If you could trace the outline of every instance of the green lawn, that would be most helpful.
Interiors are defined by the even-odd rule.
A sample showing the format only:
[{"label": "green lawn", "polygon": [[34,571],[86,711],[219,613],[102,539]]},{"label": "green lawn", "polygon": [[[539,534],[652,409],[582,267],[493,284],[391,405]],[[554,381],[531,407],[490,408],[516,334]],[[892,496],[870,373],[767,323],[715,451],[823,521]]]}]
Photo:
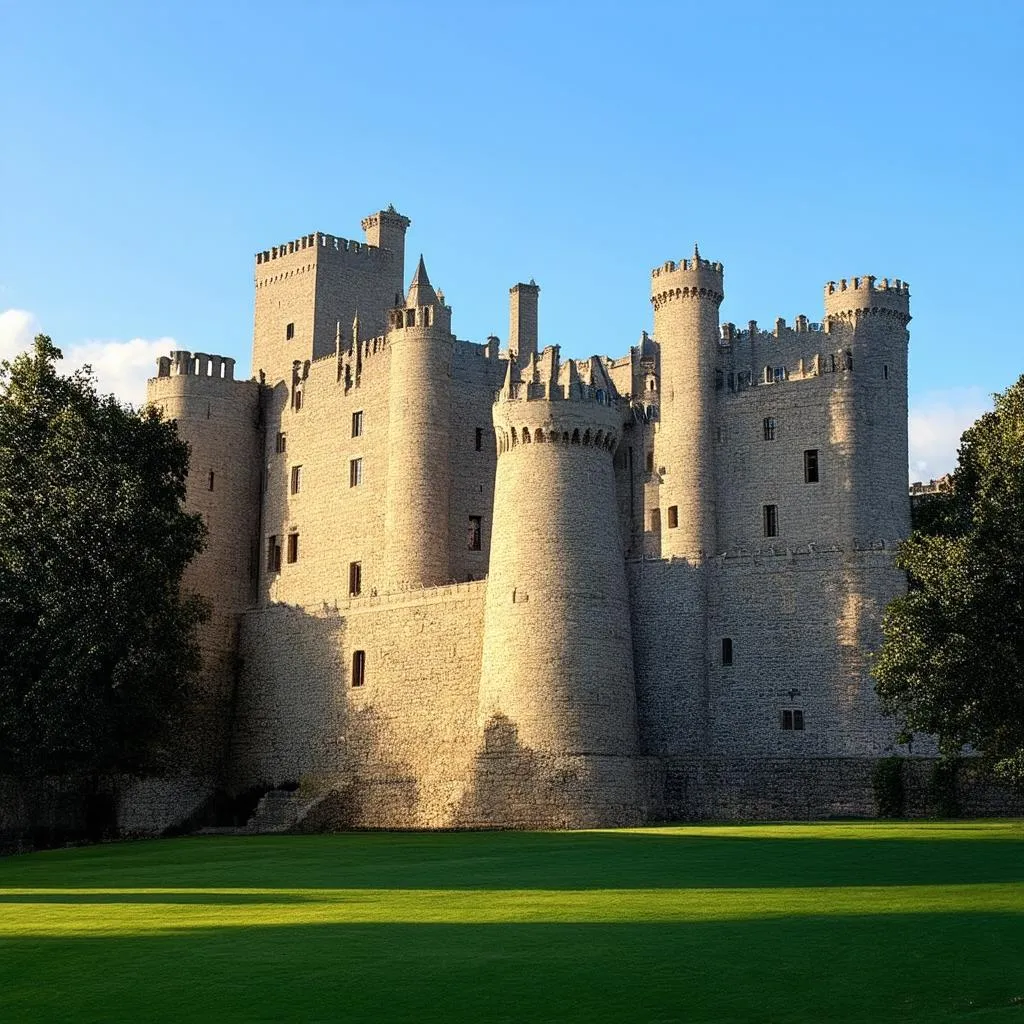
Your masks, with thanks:
[{"label": "green lawn", "polygon": [[679,827],[578,833],[364,834],[300,837],[219,837],[118,844],[0,859],[0,1021],[214,1020],[219,1021],[753,1021],[1012,1021],[1024,1024],[1024,823],[1018,822]]}]

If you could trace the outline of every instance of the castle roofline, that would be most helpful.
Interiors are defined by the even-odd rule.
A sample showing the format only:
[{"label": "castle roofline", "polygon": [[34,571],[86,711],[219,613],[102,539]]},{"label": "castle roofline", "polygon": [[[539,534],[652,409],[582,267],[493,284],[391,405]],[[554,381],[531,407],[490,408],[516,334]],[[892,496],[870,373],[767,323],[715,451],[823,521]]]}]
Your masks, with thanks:
[{"label": "castle roofline", "polygon": [[419,258],[419,262],[406,298],[406,308],[413,308],[437,305],[439,301],[436,293],[428,277],[422,253]]}]

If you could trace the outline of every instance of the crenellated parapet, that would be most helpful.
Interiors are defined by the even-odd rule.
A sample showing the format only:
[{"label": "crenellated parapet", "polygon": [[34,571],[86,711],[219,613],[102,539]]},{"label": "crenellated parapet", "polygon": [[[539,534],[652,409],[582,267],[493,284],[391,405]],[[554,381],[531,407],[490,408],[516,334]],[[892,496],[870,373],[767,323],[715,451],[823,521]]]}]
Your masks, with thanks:
[{"label": "crenellated parapet", "polygon": [[180,350],[174,350],[167,356],[162,356],[157,359],[157,377],[188,376],[226,380],[230,381],[234,379],[235,358],[225,356]]},{"label": "crenellated parapet", "polygon": [[652,270],[652,292],[651,301],[656,311],[675,300],[696,298],[713,301],[716,306],[721,303],[724,296],[723,276],[724,268],[722,263],[702,259],[695,245],[693,258],[676,261],[667,261],[661,266]]},{"label": "crenellated parapet", "polygon": [[371,259],[379,257],[382,249],[374,245],[320,232],[315,232],[256,253],[256,262],[257,266],[306,251],[308,255],[328,255],[336,253],[345,253],[362,256]]},{"label": "crenellated parapet", "polygon": [[825,321],[830,328],[832,321],[850,323],[866,316],[877,316],[891,319],[905,326],[911,319],[909,304],[910,296],[909,284],[899,279],[877,279],[871,275],[827,282],[824,289]]}]

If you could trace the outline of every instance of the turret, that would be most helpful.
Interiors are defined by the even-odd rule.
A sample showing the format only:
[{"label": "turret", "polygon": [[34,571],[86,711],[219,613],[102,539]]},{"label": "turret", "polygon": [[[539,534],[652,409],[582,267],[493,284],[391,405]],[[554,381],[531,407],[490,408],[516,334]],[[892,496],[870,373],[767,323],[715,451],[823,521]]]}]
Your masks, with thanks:
[{"label": "turret", "polygon": [[366,217],[361,222],[367,244],[391,251],[394,255],[394,261],[391,268],[399,281],[404,281],[404,253],[406,232],[411,223],[409,218],[397,212],[392,204],[388,208]]},{"label": "turret", "polygon": [[147,402],[161,409],[167,419],[177,420],[179,435],[191,446],[186,501],[188,511],[201,513],[208,529],[207,546],[185,570],[183,589],[200,594],[210,605],[210,618],[200,629],[202,674],[177,738],[187,751],[182,766],[202,777],[215,779],[227,752],[227,733],[238,654],[238,636],[241,614],[252,605],[257,566],[260,461],[259,386],[253,381],[234,381],[234,358],[175,350],[157,360],[157,376],[147,383]]},{"label": "turret", "polygon": [[540,289],[532,279],[528,284],[518,283],[510,289],[510,309],[509,350],[521,367],[526,365],[538,352],[538,309]]},{"label": "turret", "polygon": [[477,781],[479,819],[514,826],[555,827],[628,824],[639,819],[636,783],[636,716],[630,616],[613,475],[613,455],[620,438],[622,416],[613,385],[603,374],[600,362],[559,364],[557,347],[531,362],[536,374],[522,381],[513,363],[492,410],[498,454],[494,503],[494,525],[485,608],[483,658],[478,719],[483,735],[485,775]]},{"label": "turret", "polygon": [[910,532],[910,513],[906,482],[908,439],[907,381],[908,324],[910,320],[909,287],[905,281],[865,276],[826,283],[824,294],[827,352],[825,370],[839,369],[830,400],[831,440],[837,451],[841,490],[851,497],[837,524],[842,544],[900,540]]},{"label": "turret", "polygon": [[652,298],[655,336],[661,347],[660,424],[655,443],[655,472],[660,474],[659,515],[673,507],[678,525],[668,529],[661,523],[661,555],[695,558],[716,553],[714,455],[713,446],[716,360],[719,335],[718,310],[723,298],[723,266],[701,258],[695,245],[693,259],[667,263],[652,272]]},{"label": "turret", "polygon": [[453,344],[450,308],[443,304],[429,281],[422,255],[404,304],[389,313],[388,346],[390,350],[387,490],[385,505],[385,585],[393,590],[441,585],[450,581],[449,524],[450,471],[448,458],[450,423],[450,381]]}]

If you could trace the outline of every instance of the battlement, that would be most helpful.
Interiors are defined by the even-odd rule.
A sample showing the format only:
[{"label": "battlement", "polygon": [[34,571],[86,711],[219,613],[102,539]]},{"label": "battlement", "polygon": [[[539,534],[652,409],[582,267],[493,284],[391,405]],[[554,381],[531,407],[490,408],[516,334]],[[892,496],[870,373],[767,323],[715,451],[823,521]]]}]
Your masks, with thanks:
[{"label": "battlement", "polygon": [[350,253],[371,259],[380,257],[381,250],[377,247],[364,242],[360,242],[321,232],[315,232],[263,251],[256,254],[256,265],[260,265],[308,250],[314,251],[317,255],[331,253]]},{"label": "battlement", "polygon": [[514,383],[495,393],[495,403],[508,402],[558,401],[588,403],[618,408],[620,400],[617,396],[604,389],[579,381],[567,384],[544,382],[524,382]]},{"label": "battlement", "polygon": [[827,282],[824,289],[826,320],[833,318],[850,321],[865,315],[880,315],[892,317],[907,323],[910,319],[909,301],[910,297],[909,284],[903,280],[882,278],[876,285],[876,278],[871,275]]},{"label": "battlement", "polygon": [[192,353],[183,350],[171,351],[169,356],[162,356],[157,359],[157,377],[188,376],[227,380],[234,380],[235,359],[230,357],[203,353]]},{"label": "battlement", "polygon": [[708,299],[719,305],[724,297],[723,282],[724,266],[720,263],[702,259],[696,246],[693,257],[676,262],[667,260],[662,266],[652,270],[652,303],[657,310],[670,301],[689,298]]}]

